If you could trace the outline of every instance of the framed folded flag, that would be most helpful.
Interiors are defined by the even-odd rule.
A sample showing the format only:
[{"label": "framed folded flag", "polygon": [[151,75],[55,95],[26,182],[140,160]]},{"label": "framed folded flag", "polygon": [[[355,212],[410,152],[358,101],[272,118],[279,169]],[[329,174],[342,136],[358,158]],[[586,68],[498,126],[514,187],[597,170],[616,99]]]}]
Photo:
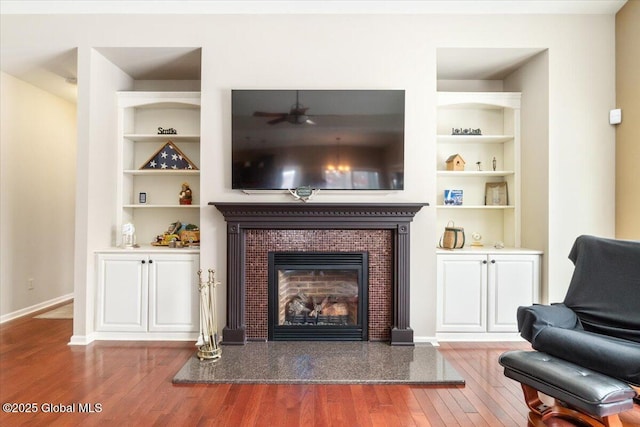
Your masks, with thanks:
[{"label": "framed folded flag", "polygon": [[195,165],[172,141],[168,141],[147,160],[140,168],[142,170],[151,170],[155,169],[160,170],[195,170],[199,169]]}]

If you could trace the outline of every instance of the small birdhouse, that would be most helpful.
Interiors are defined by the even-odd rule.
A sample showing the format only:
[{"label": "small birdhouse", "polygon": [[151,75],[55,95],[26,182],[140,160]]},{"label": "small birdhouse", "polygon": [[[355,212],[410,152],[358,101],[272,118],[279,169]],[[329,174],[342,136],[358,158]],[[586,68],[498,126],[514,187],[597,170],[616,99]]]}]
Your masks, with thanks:
[{"label": "small birdhouse", "polygon": [[449,157],[446,161],[446,170],[451,171],[464,171],[466,162],[464,160],[459,154],[454,154]]}]

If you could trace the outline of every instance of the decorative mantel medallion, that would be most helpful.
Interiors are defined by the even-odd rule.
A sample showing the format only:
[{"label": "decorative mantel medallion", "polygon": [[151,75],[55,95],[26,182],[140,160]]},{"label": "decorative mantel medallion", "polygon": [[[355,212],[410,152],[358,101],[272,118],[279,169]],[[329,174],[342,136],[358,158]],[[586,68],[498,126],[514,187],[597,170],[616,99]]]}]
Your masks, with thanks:
[{"label": "decorative mantel medallion", "polygon": [[302,186],[295,189],[288,189],[289,193],[297,200],[304,202],[311,200],[314,196],[320,192],[320,189],[313,189],[309,186]]}]

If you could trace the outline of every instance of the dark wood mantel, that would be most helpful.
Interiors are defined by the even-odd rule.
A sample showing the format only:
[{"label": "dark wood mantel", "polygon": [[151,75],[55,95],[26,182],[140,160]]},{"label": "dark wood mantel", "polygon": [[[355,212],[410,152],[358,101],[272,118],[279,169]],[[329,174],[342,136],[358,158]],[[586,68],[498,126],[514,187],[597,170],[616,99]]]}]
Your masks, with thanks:
[{"label": "dark wood mantel", "polygon": [[391,345],[413,345],[413,331],[409,325],[410,289],[409,285],[410,235],[410,223],[415,215],[426,203],[249,203],[209,202],[222,213],[227,223],[227,323],[223,331],[223,344],[244,344],[246,340],[244,320],[245,316],[245,285],[244,281],[245,265],[244,230],[253,229],[388,229],[393,231],[393,262],[394,266],[393,283],[393,325],[391,329]]}]

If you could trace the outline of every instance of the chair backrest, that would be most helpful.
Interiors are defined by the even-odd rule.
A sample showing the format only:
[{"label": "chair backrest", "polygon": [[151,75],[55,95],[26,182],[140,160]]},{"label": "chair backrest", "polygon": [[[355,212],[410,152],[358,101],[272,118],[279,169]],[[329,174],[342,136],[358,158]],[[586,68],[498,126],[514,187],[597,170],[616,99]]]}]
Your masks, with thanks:
[{"label": "chair backrest", "polygon": [[640,343],[640,241],[614,240],[584,235],[577,238],[568,258],[576,265],[564,302],[565,305],[573,310],[580,319],[585,330],[634,341]]}]

